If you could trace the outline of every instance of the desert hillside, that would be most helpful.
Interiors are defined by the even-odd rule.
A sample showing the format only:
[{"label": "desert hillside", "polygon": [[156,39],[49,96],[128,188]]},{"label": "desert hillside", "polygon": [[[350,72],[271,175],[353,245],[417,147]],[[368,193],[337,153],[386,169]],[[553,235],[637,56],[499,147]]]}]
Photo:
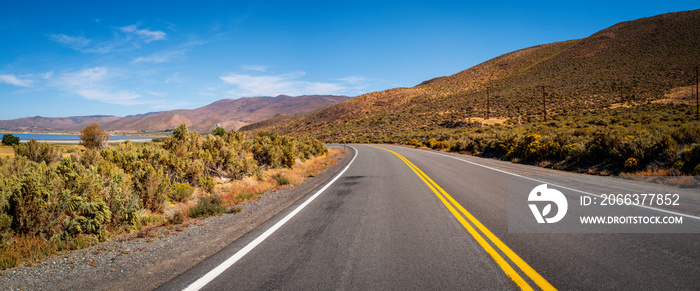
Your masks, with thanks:
[{"label": "desert hillside", "polygon": [[[691,99],[690,85],[695,84],[695,70],[700,52],[700,10],[667,14],[620,23],[585,38],[530,47],[500,56],[453,75],[429,80],[411,88],[399,88],[365,94],[305,116],[293,122],[271,123],[262,129],[286,133],[320,135],[323,131],[329,139],[342,140],[400,138],[414,133],[442,128],[468,127],[475,124],[496,122],[515,124],[543,119],[544,107],[549,117],[624,106],[633,106],[666,99],[672,95],[680,104]],[[489,116],[490,120],[484,122],[487,112],[487,91]],[[543,92],[547,101],[543,105]]]}]

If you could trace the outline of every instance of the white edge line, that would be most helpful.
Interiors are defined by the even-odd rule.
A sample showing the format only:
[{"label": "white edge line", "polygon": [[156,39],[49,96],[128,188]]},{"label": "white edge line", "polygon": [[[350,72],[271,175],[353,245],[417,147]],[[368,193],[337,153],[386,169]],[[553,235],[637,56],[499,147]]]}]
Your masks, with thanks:
[{"label": "white edge line", "polygon": [[199,290],[202,288],[234,264],[272,234],[299,212],[322,193],[331,185],[340,178],[353,162],[359,153],[354,147],[350,146],[355,152],[355,153],[352,159],[344,169],[339,173],[328,183],[290,213],[254,240],[216,267],[184,289],[182,290],[189,291]]},{"label": "white edge line", "polygon": [[[559,188],[581,193],[587,195],[602,198],[602,196],[597,194],[587,192],[548,182],[532,178],[516,174],[495,168],[483,165],[463,159],[453,156],[435,152],[433,151],[427,150],[427,152],[438,155],[451,158],[457,160],[477,166],[495,171],[509,175],[533,181],[540,183],[543,183],[555,186]],[[674,215],[682,216],[697,220],[700,220],[700,217],[688,214],[682,213],[666,210],[644,205],[636,205],[632,204],[626,206],[634,206],[647,209],[661,212]]]}]

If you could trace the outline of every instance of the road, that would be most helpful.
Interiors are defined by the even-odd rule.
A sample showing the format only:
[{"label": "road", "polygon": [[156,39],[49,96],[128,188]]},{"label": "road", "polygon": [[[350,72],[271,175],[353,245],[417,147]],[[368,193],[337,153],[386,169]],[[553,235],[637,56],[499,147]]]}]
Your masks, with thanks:
[{"label": "road", "polygon": [[[469,290],[551,289],[574,290],[610,289],[621,290],[700,290],[700,223],[700,196],[697,191],[654,184],[569,173],[500,161],[396,146],[354,145],[356,156],[346,169],[320,192],[313,192],[297,203],[195,267],[159,288],[163,290],[181,290],[188,287],[205,290],[255,290],[266,289],[316,290],[323,289],[394,290],[454,289]],[[561,190],[570,206],[565,220],[548,225],[538,225],[530,209],[513,205],[513,192],[526,194],[543,182]],[[600,209],[622,215],[683,216],[683,227],[674,226],[575,226],[576,217]],[[600,200],[599,193],[658,193],[682,193],[680,206],[613,206],[593,208],[580,206],[580,197],[587,196]],[[534,222],[532,226],[517,226],[523,222]],[[683,232],[679,233],[647,233],[652,231]]]}]

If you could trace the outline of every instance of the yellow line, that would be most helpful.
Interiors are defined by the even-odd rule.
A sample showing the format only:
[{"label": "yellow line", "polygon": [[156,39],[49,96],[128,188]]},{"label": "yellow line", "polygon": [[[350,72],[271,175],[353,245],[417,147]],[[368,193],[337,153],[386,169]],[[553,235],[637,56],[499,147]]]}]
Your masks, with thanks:
[{"label": "yellow line", "polygon": [[[416,174],[435,194],[468,231],[491,256],[506,274],[523,290],[533,290],[528,284],[482,236],[458,213],[452,205],[455,205],[460,212],[480,230],[493,243],[531,279],[543,290],[557,290],[552,285],[531,267],[489,230],[455,200],[426,174],[406,158],[399,154],[391,150],[380,147],[371,146],[391,152],[405,162]],[[452,204],[448,203],[448,199]]]}]

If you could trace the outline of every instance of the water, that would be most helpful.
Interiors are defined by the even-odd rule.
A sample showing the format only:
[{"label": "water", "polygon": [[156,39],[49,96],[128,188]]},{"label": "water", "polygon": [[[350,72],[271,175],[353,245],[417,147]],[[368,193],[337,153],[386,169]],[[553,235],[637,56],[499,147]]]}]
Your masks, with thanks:
[{"label": "water", "polygon": [[[12,136],[19,137],[22,142],[25,142],[32,138],[39,140],[46,141],[79,141],[80,137],[77,135],[72,135],[50,134],[18,134],[12,133]],[[158,137],[138,136],[126,136],[116,135],[114,136],[110,136],[110,140],[150,140]],[[0,132],[0,137],[5,134]]]}]

